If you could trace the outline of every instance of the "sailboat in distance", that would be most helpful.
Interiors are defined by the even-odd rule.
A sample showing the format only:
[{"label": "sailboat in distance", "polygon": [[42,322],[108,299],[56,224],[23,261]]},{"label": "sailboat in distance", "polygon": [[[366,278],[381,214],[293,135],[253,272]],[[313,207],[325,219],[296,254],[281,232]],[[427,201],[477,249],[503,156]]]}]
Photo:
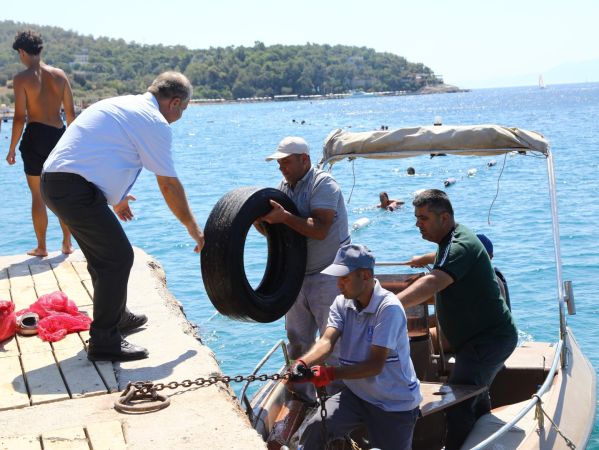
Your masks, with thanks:
[{"label": "sailboat in distance", "polygon": [[545,88],[545,84],[544,79],[542,74],[540,74],[538,80],[538,84],[540,89],[544,89]]}]

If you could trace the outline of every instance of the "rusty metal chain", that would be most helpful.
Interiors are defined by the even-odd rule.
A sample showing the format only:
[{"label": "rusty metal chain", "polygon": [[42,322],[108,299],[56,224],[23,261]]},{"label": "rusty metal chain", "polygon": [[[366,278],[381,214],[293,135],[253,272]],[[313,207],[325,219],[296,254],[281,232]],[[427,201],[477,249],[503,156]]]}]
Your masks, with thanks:
[{"label": "rusty metal chain", "polygon": [[170,404],[170,400],[167,396],[158,394],[158,392],[167,389],[176,389],[180,387],[186,388],[195,387],[206,387],[221,382],[228,384],[231,382],[241,382],[245,381],[249,382],[288,379],[289,373],[282,374],[276,373],[271,375],[264,374],[258,375],[238,376],[216,375],[205,377],[199,377],[194,380],[188,379],[179,382],[175,381],[163,383],[161,382],[155,383],[151,381],[141,381],[129,382],[122,394],[115,402],[115,409],[121,412],[138,413],[142,413],[156,411],[165,408]]}]

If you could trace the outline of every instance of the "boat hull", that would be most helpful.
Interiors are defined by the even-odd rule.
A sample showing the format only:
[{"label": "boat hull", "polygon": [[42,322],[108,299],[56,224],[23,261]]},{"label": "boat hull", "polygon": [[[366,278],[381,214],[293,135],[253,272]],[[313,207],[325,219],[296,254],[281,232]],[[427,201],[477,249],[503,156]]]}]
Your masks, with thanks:
[{"label": "boat hull", "polygon": [[[591,433],[595,418],[596,378],[595,372],[589,361],[582,352],[571,330],[567,329],[565,342],[567,358],[567,364],[557,372],[549,390],[541,398],[541,406],[544,412],[544,427],[539,429],[539,421],[535,419],[535,408],[529,411],[517,425],[485,448],[506,448],[524,450],[540,449],[545,450],[569,449],[567,438],[578,448],[585,449]],[[462,449],[469,449],[477,445],[515,417],[528,401],[526,401],[501,406],[479,419],[464,445]],[[555,423],[557,429],[552,425],[551,420]]]}]

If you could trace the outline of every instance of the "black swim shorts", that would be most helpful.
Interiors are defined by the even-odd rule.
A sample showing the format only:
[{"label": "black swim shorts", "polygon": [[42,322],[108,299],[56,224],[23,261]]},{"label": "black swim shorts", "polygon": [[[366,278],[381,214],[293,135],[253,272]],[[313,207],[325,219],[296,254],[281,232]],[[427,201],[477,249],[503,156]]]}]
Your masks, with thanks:
[{"label": "black swim shorts", "polygon": [[43,165],[50,153],[53,149],[64,132],[67,127],[58,128],[48,125],[36,122],[30,122],[27,125],[19,147],[24,164],[24,170],[27,175],[40,176]]}]

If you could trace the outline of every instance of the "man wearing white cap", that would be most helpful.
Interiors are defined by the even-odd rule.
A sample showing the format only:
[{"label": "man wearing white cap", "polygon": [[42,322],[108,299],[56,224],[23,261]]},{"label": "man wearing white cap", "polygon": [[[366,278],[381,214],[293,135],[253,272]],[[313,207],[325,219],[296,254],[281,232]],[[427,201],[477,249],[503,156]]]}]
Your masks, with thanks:
[{"label": "man wearing white cap", "polygon": [[[419,412],[419,404],[422,399],[417,378],[411,360],[406,316],[403,307],[394,294],[383,288],[373,276],[375,257],[366,246],[351,244],[340,248],[333,263],[322,272],[337,277],[337,282],[342,294],[337,297],[331,306],[326,330],[310,351],[297,360],[291,371],[289,381],[293,383],[311,382],[318,387],[325,386],[333,380],[342,379],[348,388],[326,399],[326,439],[322,434],[321,416],[317,413],[310,419],[300,438],[300,448],[304,450],[327,448],[327,444],[336,439],[344,437],[363,423],[368,431],[370,448],[405,450],[411,449],[413,431]],[[338,339],[340,343],[340,366],[319,366],[331,352]]]},{"label": "man wearing white cap", "polygon": [[289,355],[293,359],[306,352],[314,343],[317,330],[321,335],[325,332],[330,305],[339,293],[335,276],[319,273],[332,263],[340,246],[350,242],[346,210],[343,195],[338,185],[331,175],[323,171],[312,167],[308,145],[302,137],[286,137],[279,144],[275,153],[266,158],[267,162],[276,159],[284,178],[277,188],[292,198],[299,212],[297,216],[284,209],[280,204],[271,200],[272,210],[259,220],[272,224],[283,223],[307,238],[307,263],[304,281],[300,292],[293,306],[286,315],[286,327],[289,344]]}]

